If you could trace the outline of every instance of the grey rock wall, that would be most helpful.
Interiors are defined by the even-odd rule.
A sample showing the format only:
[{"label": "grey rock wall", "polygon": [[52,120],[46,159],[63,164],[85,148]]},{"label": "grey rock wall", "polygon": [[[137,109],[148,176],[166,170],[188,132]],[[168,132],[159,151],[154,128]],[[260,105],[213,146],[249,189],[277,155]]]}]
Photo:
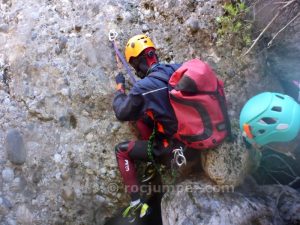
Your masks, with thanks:
[{"label": "grey rock wall", "polygon": [[0,66],[1,77],[0,96],[1,105],[0,114],[0,165],[1,175],[0,179],[1,213],[1,224],[102,224],[107,216],[124,202],[125,196],[117,192],[110,192],[107,188],[110,182],[120,183],[118,176],[114,154],[114,146],[122,140],[133,138],[127,123],[120,123],[115,120],[111,106],[114,88],[115,67],[111,46],[108,40],[108,31],[113,28],[117,12],[124,10],[128,3],[124,6],[120,3],[113,4],[108,1],[7,1],[1,3],[0,21],[1,26],[0,39]]},{"label": "grey rock wall", "polygon": [[298,224],[300,219],[296,212],[300,211],[300,196],[298,192],[291,188],[284,186],[257,186],[249,179],[243,186],[238,189],[233,188],[229,186],[217,186],[202,178],[200,182],[188,181],[180,184],[180,191],[175,191],[167,193],[163,198],[162,205],[163,225],[184,224],[196,224],[200,225],[205,224],[213,225],[218,224],[230,224],[234,225],[253,224]]}]

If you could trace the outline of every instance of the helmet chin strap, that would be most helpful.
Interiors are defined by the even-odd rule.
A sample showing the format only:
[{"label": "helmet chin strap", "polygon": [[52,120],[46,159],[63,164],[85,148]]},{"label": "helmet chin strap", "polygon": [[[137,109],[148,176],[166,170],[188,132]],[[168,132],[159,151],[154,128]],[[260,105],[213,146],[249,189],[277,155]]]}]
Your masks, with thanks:
[{"label": "helmet chin strap", "polygon": [[144,57],[143,55],[136,71],[138,77],[143,78],[147,75],[147,70],[148,72],[149,67],[147,63],[145,55]]},{"label": "helmet chin strap", "polygon": [[136,74],[139,78],[143,79],[142,78],[146,77],[146,74],[140,70],[136,72]]}]

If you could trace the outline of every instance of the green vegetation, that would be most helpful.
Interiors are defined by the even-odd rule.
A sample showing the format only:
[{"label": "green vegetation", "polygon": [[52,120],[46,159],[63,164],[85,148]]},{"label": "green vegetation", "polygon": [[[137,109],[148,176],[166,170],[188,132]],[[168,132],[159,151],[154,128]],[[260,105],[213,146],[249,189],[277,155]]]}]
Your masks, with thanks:
[{"label": "green vegetation", "polygon": [[245,20],[246,15],[248,10],[245,3],[237,2],[235,3],[226,3],[223,7],[224,11],[224,15],[216,18],[218,25],[218,38],[217,45],[222,45],[229,42],[232,43],[238,43],[242,47],[250,45],[252,41],[251,37],[251,33],[252,23]]}]

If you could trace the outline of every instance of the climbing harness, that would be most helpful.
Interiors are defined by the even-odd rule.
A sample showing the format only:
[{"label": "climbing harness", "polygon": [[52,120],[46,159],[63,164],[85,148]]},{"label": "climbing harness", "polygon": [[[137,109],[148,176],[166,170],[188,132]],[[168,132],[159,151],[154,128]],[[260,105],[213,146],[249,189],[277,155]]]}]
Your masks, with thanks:
[{"label": "climbing harness", "polygon": [[[171,161],[171,173],[172,179],[170,183],[167,183],[170,184],[175,184],[176,179],[178,174],[177,171],[177,169],[184,165],[186,165],[187,161],[186,158],[183,153],[184,149],[180,146],[180,148],[175,149],[171,152],[174,154],[174,158]],[[156,133],[156,128],[154,128],[152,133],[148,140],[147,153],[148,157],[150,160],[152,165],[161,177],[163,183],[167,184],[166,179],[167,181],[167,178],[162,174],[160,166],[155,162],[153,155],[153,145]]]},{"label": "climbing harness", "polygon": [[121,60],[122,63],[126,69],[127,72],[130,78],[132,84],[134,84],[136,82],[135,78],[126,61],[122,54],[120,52],[118,48],[116,43],[116,39],[118,35],[118,33],[116,31],[112,30],[110,30],[109,35],[109,41],[111,41],[113,45],[114,51],[115,49],[117,64],[119,61],[117,60]]}]

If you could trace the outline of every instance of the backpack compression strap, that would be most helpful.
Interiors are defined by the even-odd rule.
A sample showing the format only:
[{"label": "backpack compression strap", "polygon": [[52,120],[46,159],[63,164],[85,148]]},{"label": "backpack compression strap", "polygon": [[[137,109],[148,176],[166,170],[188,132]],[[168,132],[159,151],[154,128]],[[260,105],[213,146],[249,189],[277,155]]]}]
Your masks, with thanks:
[{"label": "backpack compression strap", "polygon": [[[231,127],[231,125],[228,113],[226,102],[225,96],[221,96],[219,92],[218,90],[216,96],[218,100],[221,107],[222,112],[224,116],[225,121],[228,133],[228,139],[231,143],[233,141],[233,137]],[[217,89],[218,89],[220,84],[219,83],[219,79],[217,82]]]}]

